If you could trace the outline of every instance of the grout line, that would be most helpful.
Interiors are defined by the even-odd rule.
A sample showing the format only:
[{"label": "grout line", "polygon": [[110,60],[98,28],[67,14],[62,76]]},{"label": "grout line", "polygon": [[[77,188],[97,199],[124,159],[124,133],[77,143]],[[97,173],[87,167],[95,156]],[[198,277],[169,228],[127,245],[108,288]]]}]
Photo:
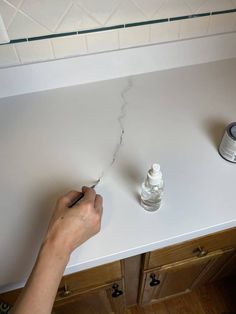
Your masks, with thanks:
[{"label": "grout line", "polygon": [[117,2],[110,14],[109,17],[108,16],[104,24],[106,25],[110,20],[112,17],[118,10],[120,6],[120,2],[118,0]]},{"label": "grout line", "polygon": [[180,20],[178,23],[178,35],[177,39],[180,40],[181,39],[182,29],[182,24]]},{"label": "grout line", "polygon": [[[87,35],[84,36],[85,41],[86,53],[89,53],[88,44]],[[79,34],[78,35],[79,37]]]},{"label": "grout line", "polygon": [[52,40],[49,40],[49,42],[52,54],[54,60],[55,58],[56,60],[56,56],[54,46]]},{"label": "grout line", "polygon": [[[8,43],[4,43],[0,44],[0,46],[3,45],[7,45],[24,42],[27,41],[32,41],[39,40],[50,39],[58,37],[64,37],[74,35],[87,34],[91,33],[102,32],[111,30],[127,28],[155,24],[169,22],[195,18],[215,15],[235,13],[236,9],[231,9],[229,10],[219,11],[202,13],[190,15],[180,16],[161,19],[158,19],[138,22],[123,24],[116,25],[112,26],[102,27],[97,28],[78,31],[75,31],[63,33],[51,34],[40,36],[31,37],[27,38],[13,39]],[[32,18],[23,12],[18,8],[17,13],[18,11],[20,12],[29,18],[32,19]],[[40,26],[44,26],[37,22]]]},{"label": "grout line", "polygon": [[53,29],[54,32],[56,32],[56,31],[60,26],[63,21],[63,20],[67,14],[73,6],[74,5],[73,2],[71,2],[63,13],[58,20],[56,24]]},{"label": "grout line", "polygon": [[4,2],[9,6],[17,10],[17,5],[15,5],[11,3],[7,0],[3,0],[3,2]]},{"label": "grout line", "polygon": [[51,32],[51,30],[46,26],[42,24],[38,21],[36,20],[27,13],[22,10],[21,9],[19,6],[18,12],[25,16],[27,18],[32,22],[39,25],[40,26],[45,29],[45,31],[49,32],[50,34]]},{"label": "grout line", "polygon": [[115,32],[113,32],[117,34],[115,34],[116,36],[116,38],[118,46],[117,49],[121,49],[120,46],[120,38],[119,29]]},{"label": "grout line", "polygon": [[[132,3],[141,13],[147,20],[149,17],[143,10],[139,4],[133,1],[132,2]],[[155,13],[152,15],[155,16]]]},{"label": "grout line", "polygon": [[179,22],[178,28],[179,26],[178,31],[178,40],[182,39],[182,35],[183,25],[183,21],[184,20],[180,21]]},{"label": "grout line", "polygon": [[12,4],[5,0],[3,1],[8,4],[10,6],[15,9],[15,11],[9,22],[7,26],[7,29],[9,29],[9,28],[13,22],[17,14],[18,13],[21,6],[23,2],[23,0],[20,1],[17,6],[12,5]]},{"label": "grout line", "polygon": [[90,13],[85,7],[78,3],[75,3],[75,1],[74,1],[74,5],[84,13],[89,16],[90,19],[97,24],[102,26],[102,24],[92,15]]},{"label": "grout line", "polygon": [[13,48],[18,59],[21,65],[22,64],[24,63],[22,61],[20,55],[15,45],[13,43]]},{"label": "grout line", "polygon": [[140,13],[142,14],[145,19],[145,17],[148,18],[144,11],[138,6],[134,0],[130,0],[130,1],[135,8],[136,6],[136,8],[139,12]]},{"label": "grout line", "polygon": [[206,35],[209,35],[209,32],[211,24],[211,14],[208,19],[208,23],[206,33]]},{"label": "grout line", "polygon": [[150,45],[152,37],[151,35],[152,35],[151,25],[149,25],[148,34],[148,42]]},{"label": "grout line", "polygon": [[117,31],[118,35],[117,34],[118,38],[118,46],[120,50],[121,48],[120,35],[120,30]]}]

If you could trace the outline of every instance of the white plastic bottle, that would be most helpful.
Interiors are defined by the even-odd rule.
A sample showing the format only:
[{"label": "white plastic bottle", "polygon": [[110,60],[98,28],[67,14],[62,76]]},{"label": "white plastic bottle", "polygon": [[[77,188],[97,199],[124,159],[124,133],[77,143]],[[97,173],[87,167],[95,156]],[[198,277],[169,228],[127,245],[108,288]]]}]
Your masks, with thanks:
[{"label": "white plastic bottle", "polygon": [[162,174],[160,170],[160,165],[156,163],[152,165],[153,166],[149,170],[145,181],[143,182],[141,192],[141,204],[146,210],[150,211],[154,211],[160,208],[163,192],[164,185],[163,183]]}]

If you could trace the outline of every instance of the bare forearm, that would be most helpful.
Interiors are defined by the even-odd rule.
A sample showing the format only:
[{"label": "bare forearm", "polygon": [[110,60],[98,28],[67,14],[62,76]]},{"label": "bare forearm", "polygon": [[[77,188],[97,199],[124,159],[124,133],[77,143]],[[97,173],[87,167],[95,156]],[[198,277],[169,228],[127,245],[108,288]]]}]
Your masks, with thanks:
[{"label": "bare forearm", "polygon": [[25,287],[22,292],[13,309],[11,314],[51,314],[54,301],[59,284],[65,268],[69,260],[69,257],[73,250],[99,231],[100,230],[102,213],[102,197],[96,194],[94,189],[83,187],[83,199],[77,204],[72,207],[70,206],[82,193],[74,191],[68,193],[58,200],[46,234],[44,242],[40,250],[37,260]]},{"label": "bare forearm", "polygon": [[53,305],[59,284],[65,268],[68,261],[68,255],[62,256],[54,243],[48,241],[42,245],[42,247],[40,251],[35,265],[24,289],[16,304],[11,313],[14,314],[50,314],[52,310]]}]

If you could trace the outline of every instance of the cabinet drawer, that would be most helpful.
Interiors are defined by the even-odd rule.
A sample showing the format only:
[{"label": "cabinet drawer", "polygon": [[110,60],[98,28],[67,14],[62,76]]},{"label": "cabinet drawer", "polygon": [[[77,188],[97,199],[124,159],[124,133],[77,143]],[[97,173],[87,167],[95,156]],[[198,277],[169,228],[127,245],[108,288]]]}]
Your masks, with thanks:
[{"label": "cabinet drawer", "polygon": [[120,280],[110,284],[84,292],[72,292],[70,296],[61,299],[56,301],[54,305],[53,314],[69,314],[73,313],[88,314],[100,313],[101,314],[112,314],[110,313],[123,314],[125,311],[125,300],[124,281]]},{"label": "cabinet drawer", "polygon": [[18,289],[14,290],[0,294],[0,304],[1,302],[5,303],[10,304],[8,305],[13,306],[20,294],[22,290],[23,289]]},{"label": "cabinet drawer", "polygon": [[165,248],[161,249],[145,254],[144,261],[144,270],[150,269],[164,265],[194,257],[201,257],[205,256],[209,253],[215,251],[219,249],[236,248],[236,228],[231,229],[213,234],[185,242]]},{"label": "cabinet drawer", "polygon": [[69,296],[70,293],[76,291],[76,292],[85,291],[95,287],[99,287],[118,280],[122,278],[122,272],[121,261],[117,261],[112,263],[100,266],[83,271],[79,272],[69,275],[63,277],[59,287],[57,299],[61,297],[65,297],[67,293]]}]

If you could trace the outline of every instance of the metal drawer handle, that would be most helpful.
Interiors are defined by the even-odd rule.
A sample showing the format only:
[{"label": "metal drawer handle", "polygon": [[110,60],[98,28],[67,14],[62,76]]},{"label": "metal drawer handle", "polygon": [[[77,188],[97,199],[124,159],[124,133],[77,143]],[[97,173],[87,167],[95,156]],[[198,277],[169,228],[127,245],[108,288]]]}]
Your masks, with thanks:
[{"label": "metal drawer handle", "polygon": [[66,297],[70,295],[71,293],[71,291],[69,289],[67,284],[65,282],[64,288],[60,295],[62,297]]},{"label": "metal drawer handle", "polygon": [[150,283],[150,285],[151,287],[156,286],[160,284],[160,280],[156,278],[156,276],[153,272],[150,276],[151,280],[152,279]]},{"label": "metal drawer handle", "polygon": [[119,287],[119,285],[117,284],[113,284],[112,289],[114,290],[112,294],[112,297],[115,298],[120,297],[118,296],[123,295],[123,291],[118,289]]},{"label": "metal drawer handle", "polygon": [[204,249],[204,247],[199,247],[192,252],[197,254],[195,255],[200,258],[201,257],[203,257],[207,255],[208,254],[208,250]]}]

